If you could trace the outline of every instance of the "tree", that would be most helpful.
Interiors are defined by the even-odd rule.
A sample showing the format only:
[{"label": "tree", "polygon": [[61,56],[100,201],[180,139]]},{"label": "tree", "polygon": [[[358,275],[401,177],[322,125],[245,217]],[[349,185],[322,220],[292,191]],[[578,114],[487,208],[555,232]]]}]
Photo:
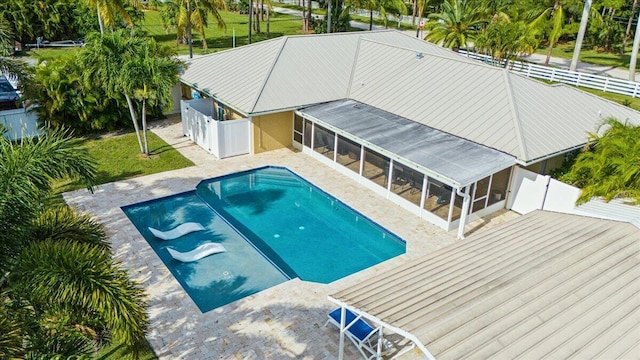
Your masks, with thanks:
[{"label": "tree", "polygon": [[188,44],[190,57],[193,57],[192,40],[192,29],[194,28],[200,35],[203,49],[207,49],[205,29],[208,25],[208,14],[213,15],[219,29],[225,29],[226,25],[219,11],[227,8],[225,0],[172,0],[168,2],[163,10],[163,21],[165,25],[176,29],[178,41],[183,40]]},{"label": "tree", "polygon": [[583,203],[594,197],[603,197],[606,202],[615,198],[632,199],[636,204],[640,203],[640,145],[640,127],[622,123],[615,119],[611,118],[606,120],[602,127],[602,132],[589,134],[589,141],[582,152],[578,156],[570,171],[562,177],[563,181],[568,182],[581,188],[581,193],[577,203]]},{"label": "tree", "polygon": [[126,8],[130,6],[140,7],[139,0],[82,0],[87,4],[95,8],[97,12],[99,26],[101,34],[105,34],[105,25],[113,28],[119,15],[129,26],[133,26],[133,20]]},{"label": "tree", "polygon": [[7,20],[10,24],[16,40],[24,44],[34,42],[36,38],[40,36],[50,40],[75,39],[82,37],[87,33],[98,29],[98,25],[95,21],[95,7],[89,8],[84,3],[73,0],[41,0],[37,1],[27,0],[13,0],[9,1],[0,1],[0,18]]},{"label": "tree", "polygon": [[373,11],[377,10],[380,6],[378,0],[344,0],[344,8],[343,12],[351,12],[359,9],[363,9],[369,11],[369,30],[372,30],[373,22]]},{"label": "tree", "polygon": [[579,59],[579,55],[582,47],[582,43],[587,29],[588,18],[591,10],[592,0],[585,0],[584,8],[581,20],[579,31],[577,36],[573,54],[572,59],[569,70],[572,71],[576,71],[577,65]]},{"label": "tree", "polygon": [[[423,18],[426,7],[430,0],[414,0],[414,9],[413,11],[414,13],[412,17],[412,24],[415,25],[415,15],[418,14],[418,23],[421,23]],[[419,37],[420,31],[421,30],[419,26],[418,26],[416,30],[416,37]]]},{"label": "tree", "polygon": [[629,74],[629,81],[635,81],[635,75],[636,67],[638,52],[640,49],[640,15],[639,15],[636,27],[630,61]]},{"label": "tree", "polygon": [[90,356],[105,342],[115,341],[123,343],[135,352],[144,344],[148,321],[144,305],[142,292],[113,261],[103,228],[87,215],[82,215],[65,206],[51,204],[52,182],[70,177],[92,189],[96,165],[78,140],[62,129],[46,133],[36,140],[28,139],[16,144],[0,137],[0,270],[6,279],[0,285],[2,300],[0,304],[0,357],[46,358],[69,358]]},{"label": "tree", "polygon": [[14,59],[9,57],[13,52],[13,35],[9,23],[4,19],[0,17],[0,74],[11,74],[17,77],[19,81],[19,85],[22,90],[27,83],[28,85],[32,72],[28,64],[20,60]]},{"label": "tree", "polygon": [[123,110],[114,100],[113,94],[108,93],[94,83],[85,82],[86,68],[80,64],[76,53],[72,53],[70,56],[51,59],[35,68],[35,75],[23,95],[23,99],[28,102],[39,105],[32,109],[37,112],[42,123],[55,127],[65,126],[84,133],[101,129],[114,129],[123,125],[121,119],[126,118],[126,114]]},{"label": "tree", "polygon": [[480,8],[474,6],[473,2],[468,0],[444,0],[440,13],[434,13],[429,15],[429,21],[424,25],[428,33],[425,39],[431,42],[438,43],[442,43],[443,46],[457,50],[462,47],[467,48],[469,42],[474,40],[479,31],[480,26],[488,22],[482,17],[482,13]]},{"label": "tree", "polygon": [[133,58],[143,42],[140,38],[130,36],[121,30],[100,36],[94,33],[88,36],[86,44],[79,55],[79,63],[85,69],[84,76],[86,82],[103,89],[105,94],[117,99],[117,95],[122,94],[126,100],[129,109],[130,115],[137,137],[141,153],[145,151],[139,133],[139,128],[134,105],[132,100],[128,93],[124,90],[125,84],[123,83],[120,75],[125,64]]},{"label": "tree", "polygon": [[386,29],[388,23],[387,14],[390,13],[399,17],[401,15],[407,15],[407,9],[405,4],[403,0],[378,0],[378,11],[383,20]]},{"label": "tree", "polygon": [[325,17],[324,21],[317,23],[313,30],[317,33],[343,32],[349,31],[350,16],[348,11],[344,11],[344,0],[333,0],[329,1],[319,1],[320,6],[327,9],[327,14]]},{"label": "tree", "polygon": [[[536,4],[538,14],[531,23],[532,28],[536,28],[540,31],[545,31],[546,28],[550,26],[547,37],[548,43],[548,50],[544,65],[548,65],[552,52],[553,48],[564,33],[565,29],[564,27],[567,17],[567,9],[574,5],[575,5],[575,0],[553,0],[552,2],[544,1],[537,3]],[[536,12],[535,7],[532,11]]]},{"label": "tree", "polygon": [[142,102],[142,109],[141,113],[144,141],[144,153],[148,155],[149,151],[147,135],[147,111],[148,105],[153,106],[164,105],[165,108],[171,108],[172,104],[171,91],[173,87],[178,83],[179,79],[178,75],[181,62],[176,59],[170,58],[166,49],[160,48],[153,39],[148,39],[136,53],[133,59],[125,63],[119,78],[124,87],[125,94],[132,96]]},{"label": "tree", "polygon": [[477,50],[491,55],[497,61],[513,59],[520,56],[533,53],[537,45],[537,40],[528,25],[523,22],[512,22],[504,20],[499,20],[488,25],[485,30],[476,37],[475,46]]}]

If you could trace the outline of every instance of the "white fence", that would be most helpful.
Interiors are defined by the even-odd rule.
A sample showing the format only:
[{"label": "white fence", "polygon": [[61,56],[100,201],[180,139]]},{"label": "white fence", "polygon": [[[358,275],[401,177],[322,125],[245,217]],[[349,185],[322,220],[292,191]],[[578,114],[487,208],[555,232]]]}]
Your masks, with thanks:
[{"label": "white fence", "polygon": [[38,116],[33,112],[29,112],[24,108],[19,108],[10,110],[0,111],[0,123],[6,130],[4,136],[10,140],[19,140],[23,138],[38,136],[40,133],[38,129]]},{"label": "white fence", "polygon": [[248,118],[222,121],[214,120],[214,108],[212,99],[197,99],[199,100],[181,101],[181,110],[183,135],[187,136],[197,144],[219,159],[244,154],[250,153],[250,122]]},{"label": "white fence", "polygon": [[522,61],[498,61],[487,55],[460,50],[459,53],[494,66],[505,67],[512,71],[529,77],[583,87],[635,97],[640,97],[640,83],[621,79],[580,72],[560,69],[531,63]]},{"label": "white fence", "polygon": [[575,203],[581,193],[580,189],[554,179],[546,175],[542,175],[517,167],[514,172],[511,184],[511,192],[507,208],[522,214],[528,213],[535,210],[542,210],[623,221],[628,221],[640,227],[640,207],[627,204],[622,200],[612,200],[609,204],[599,199],[593,199],[582,205],[576,207]]}]

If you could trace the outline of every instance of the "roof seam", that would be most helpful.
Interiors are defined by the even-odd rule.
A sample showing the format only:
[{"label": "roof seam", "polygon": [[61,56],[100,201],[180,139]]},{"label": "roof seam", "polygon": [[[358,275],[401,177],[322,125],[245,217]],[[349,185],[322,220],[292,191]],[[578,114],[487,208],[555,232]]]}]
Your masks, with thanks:
[{"label": "roof seam", "polygon": [[351,94],[351,91],[353,83],[353,79],[355,75],[355,71],[357,67],[357,65],[360,49],[361,41],[363,40],[362,36],[359,36],[353,61],[353,64],[351,68],[348,84],[346,95],[345,98],[350,98]]},{"label": "roof seam", "polygon": [[527,149],[522,135],[522,131],[520,118],[517,106],[515,102],[513,91],[511,84],[509,71],[506,69],[502,69],[505,82],[507,93],[507,99],[510,105],[511,111],[513,115],[513,122],[514,130],[516,134],[516,139],[520,148],[520,155],[522,159],[527,159]]},{"label": "roof seam", "polygon": [[272,73],[286,44],[290,37],[286,36],[283,39],[282,44],[271,65],[269,69],[266,74],[259,91],[258,92],[250,107],[247,115],[253,113],[261,96]]}]

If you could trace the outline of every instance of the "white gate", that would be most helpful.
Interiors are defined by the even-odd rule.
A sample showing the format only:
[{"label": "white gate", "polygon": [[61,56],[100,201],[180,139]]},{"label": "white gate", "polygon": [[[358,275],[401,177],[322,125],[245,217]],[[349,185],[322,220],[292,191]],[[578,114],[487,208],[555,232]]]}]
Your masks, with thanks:
[{"label": "white gate", "polygon": [[248,154],[250,151],[250,119],[239,119],[220,121],[214,119],[214,112],[213,101],[210,99],[197,99],[199,100],[181,101],[182,127],[183,135],[187,136],[208,152],[220,159],[243,154]]},{"label": "white gate", "polygon": [[19,140],[23,138],[28,138],[37,136],[41,133],[38,129],[38,118],[35,112],[31,112],[24,108],[19,108],[10,110],[0,111],[0,123],[6,130],[5,137],[11,140]]},{"label": "white gate", "polygon": [[546,175],[541,175],[515,166],[513,174],[510,191],[509,201],[506,207],[521,214],[525,214],[537,209],[542,209],[544,202],[549,182],[551,178]]}]

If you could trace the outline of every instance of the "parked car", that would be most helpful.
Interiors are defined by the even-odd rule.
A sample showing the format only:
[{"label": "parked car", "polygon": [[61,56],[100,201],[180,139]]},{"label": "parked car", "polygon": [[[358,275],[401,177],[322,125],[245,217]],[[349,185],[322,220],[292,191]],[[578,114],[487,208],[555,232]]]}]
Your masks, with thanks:
[{"label": "parked car", "polygon": [[0,76],[0,110],[14,109],[18,108],[18,104],[19,96],[17,92],[5,76]]}]

